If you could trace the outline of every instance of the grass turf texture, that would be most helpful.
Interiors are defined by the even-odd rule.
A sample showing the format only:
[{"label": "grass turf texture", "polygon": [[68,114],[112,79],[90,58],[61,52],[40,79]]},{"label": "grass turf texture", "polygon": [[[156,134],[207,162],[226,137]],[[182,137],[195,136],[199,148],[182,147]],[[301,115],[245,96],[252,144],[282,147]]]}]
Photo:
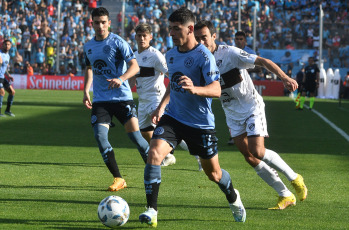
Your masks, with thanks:
[{"label": "grass turf texture", "polygon": [[[129,222],[122,228],[133,229],[146,227],[138,222],[138,215],[144,211],[146,203],[143,182],[143,173],[144,165],[138,152],[124,132],[123,128],[115,119],[116,127],[110,129],[110,142],[116,151],[117,161],[129,188],[117,192],[106,192],[107,187],[112,183],[112,178],[102,160],[90,126],[90,112],[82,104],[82,92],[70,91],[50,91],[18,90],[12,110],[17,116],[0,118],[0,179],[0,229],[106,229],[97,218],[97,206],[104,197],[114,194],[122,197],[128,202],[131,212]],[[162,168],[162,183],[160,187],[158,229],[348,229],[349,177],[349,143],[333,129],[310,110],[296,111],[293,102],[287,97],[265,97],[269,136],[272,137],[266,140],[266,146],[278,152],[295,171],[302,174],[309,189],[309,197],[303,202],[298,201],[296,206],[280,211],[266,210],[276,204],[277,193],[259,178],[235,147],[227,145],[228,137],[224,114],[218,100],[214,100],[213,109],[216,116],[216,127],[219,140],[219,154],[221,166],[231,174],[235,188],[239,190],[247,212],[247,223],[235,223],[224,196],[216,184],[208,180],[203,172],[199,172],[195,158],[179,148],[175,153],[177,164],[169,167]],[[330,100],[316,100],[314,108],[349,134],[349,101],[342,101],[342,107],[338,108],[338,102]],[[284,176],[280,175],[290,190],[295,192]]]}]

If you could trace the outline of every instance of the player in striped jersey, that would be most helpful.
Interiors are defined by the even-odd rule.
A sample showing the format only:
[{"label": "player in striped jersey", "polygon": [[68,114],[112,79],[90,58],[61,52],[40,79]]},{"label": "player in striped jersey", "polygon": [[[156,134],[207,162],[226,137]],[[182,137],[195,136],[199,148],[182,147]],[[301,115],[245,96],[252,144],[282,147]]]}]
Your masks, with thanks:
[{"label": "player in striped jersey", "polygon": [[302,176],[294,172],[276,152],[265,148],[264,143],[264,138],[268,136],[263,98],[258,94],[246,69],[252,68],[256,65],[263,67],[274,73],[283,81],[284,85],[288,90],[293,91],[297,88],[297,82],[286,75],[276,64],[269,60],[247,52],[233,46],[219,45],[215,43],[216,34],[213,24],[209,21],[200,21],[195,26],[195,39],[205,45],[214,55],[218,67],[221,73],[221,77],[220,82],[222,91],[220,99],[226,115],[226,119],[231,135],[234,139],[236,145],[247,161],[255,170],[258,175],[279,194],[278,205],[270,209],[283,209],[291,205],[296,205],[296,199],[281,180],[274,168],[283,173],[294,187],[298,196],[301,201],[305,199],[307,195],[307,189],[304,183]]}]

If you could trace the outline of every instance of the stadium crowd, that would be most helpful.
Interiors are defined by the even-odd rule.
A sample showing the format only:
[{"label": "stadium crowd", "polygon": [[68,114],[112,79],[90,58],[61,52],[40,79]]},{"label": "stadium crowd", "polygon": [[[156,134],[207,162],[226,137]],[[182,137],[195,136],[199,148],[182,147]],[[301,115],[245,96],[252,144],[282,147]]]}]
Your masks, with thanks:
[{"label": "stadium crowd", "polygon": [[[10,39],[13,45],[10,51],[11,62],[10,67],[10,73],[27,73],[31,71],[42,74],[75,75],[81,75],[85,66],[82,45],[94,36],[94,31],[91,24],[90,10],[102,4],[102,0],[63,0],[61,5],[62,15],[60,21],[57,16],[58,0],[2,0],[0,8],[1,18],[0,45],[4,39]],[[348,0],[329,0],[325,1],[313,0],[261,0],[257,1],[247,0],[241,0],[241,30],[246,32],[247,45],[252,47],[253,37],[253,13],[255,8],[257,13],[256,49],[319,49],[319,5],[321,4],[324,11],[324,23],[323,40],[328,62],[335,67],[349,67],[349,31]],[[217,42],[221,44],[235,45],[234,36],[238,28],[238,0],[193,0],[186,2],[182,0],[152,0],[146,1],[135,0],[127,2],[129,11],[125,15],[125,38],[134,50],[137,50],[137,44],[135,40],[135,28],[139,23],[146,22],[152,25],[154,39],[152,45],[163,53],[172,48],[173,43],[168,31],[168,16],[175,10],[182,6],[188,7],[196,16],[198,20],[204,19],[212,21],[217,30],[218,37]],[[111,28],[114,33],[121,34],[121,12],[116,19],[117,23],[116,28]],[[55,62],[57,53],[59,53],[60,63]],[[60,45],[59,52],[56,52],[58,38]],[[59,65],[59,73],[55,72],[57,64]],[[31,65],[32,69],[27,67]]]}]

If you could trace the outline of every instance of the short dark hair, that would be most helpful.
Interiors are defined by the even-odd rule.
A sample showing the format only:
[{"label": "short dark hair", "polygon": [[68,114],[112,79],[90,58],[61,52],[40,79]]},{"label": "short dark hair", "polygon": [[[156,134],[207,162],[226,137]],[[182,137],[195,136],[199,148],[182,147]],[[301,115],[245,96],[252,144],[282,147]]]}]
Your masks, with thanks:
[{"label": "short dark hair", "polygon": [[170,15],[168,20],[171,22],[178,22],[181,24],[185,24],[189,22],[191,22],[195,23],[195,17],[193,13],[188,9],[185,7],[181,7],[175,11]]},{"label": "short dark hair", "polygon": [[246,33],[242,31],[239,31],[235,33],[235,37],[240,36],[244,36],[242,37],[246,38]]},{"label": "short dark hair", "polygon": [[136,34],[137,33],[139,32],[143,32],[151,34],[152,32],[152,28],[149,24],[145,23],[143,23],[139,24],[135,29]]},{"label": "short dark hair", "polygon": [[12,46],[12,41],[11,41],[8,39],[7,39],[3,41],[3,45],[4,44],[7,42],[11,43]]},{"label": "short dark hair", "polygon": [[107,16],[109,19],[109,13],[107,9],[103,7],[101,7],[93,9],[91,15],[92,13],[92,20],[94,17]]},{"label": "short dark hair", "polygon": [[209,30],[212,36],[215,32],[216,33],[215,27],[214,26],[212,22],[207,20],[203,20],[199,21],[196,25],[195,23],[194,31],[197,30],[201,29],[205,27],[207,27]]}]

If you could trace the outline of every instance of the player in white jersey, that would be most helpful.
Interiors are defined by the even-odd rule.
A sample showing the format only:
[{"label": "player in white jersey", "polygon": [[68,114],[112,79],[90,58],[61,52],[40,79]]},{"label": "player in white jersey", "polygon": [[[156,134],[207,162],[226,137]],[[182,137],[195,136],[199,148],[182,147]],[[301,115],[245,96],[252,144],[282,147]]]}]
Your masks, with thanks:
[{"label": "player in white jersey", "polygon": [[[7,106],[5,112],[6,115],[13,117],[15,116],[10,110],[11,106],[13,102],[15,91],[12,86],[11,83],[13,80],[13,78],[9,73],[7,69],[10,61],[10,57],[8,53],[11,48],[12,44],[10,40],[4,40],[2,46],[2,48],[0,52],[0,117],[4,116],[1,112],[2,105],[3,101],[3,97],[5,96],[5,89],[9,94],[7,100]],[[6,79],[5,74],[9,79],[10,80]]]},{"label": "player in white jersey", "polygon": [[222,90],[220,99],[226,115],[226,119],[231,135],[234,139],[236,145],[247,161],[256,171],[259,176],[279,194],[278,205],[270,209],[283,209],[291,205],[296,205],[296,199],[281,180],[274,168],[283,173],[294,187],[298,196],[301,201],[305,199],[307,195],[307,189],[304,183],[302,176],[294,172],[276,152],[265,148],[264,143],[264,138],[268,136],[266,119],[263,100],[256,90],[250,77],[246,69],[252,68],[256,65],[263,67],[274,73],[283,81],[284,85],[288,90],[293,91],[297,88],[297,82],[286,75],[276,64],[269,60],[246,52],[236,47],[223,45],[216,45],[215,41],[216,35],[214,27],[210,21],[200,21],[195,26],[195,36],[197,40],[203,44],[214,54],[217,65],[221,73],[221,77],[220,81]]},{"label": "player in white jersey", "polygon": [[[129,80],[131,88],[134,84],[134,80],[136,80],[136,86],[139,99],[138,112],[139,126],[143,137],[144,137],[149,143],[156,125],[152,121],[151,115],[156,109],[160,103],[166,89],[164,82],[165,74],[168,74],[168,70],[165,58],[161,52],[150,45],[151,40],[153,39],[151,26],[145,23],[141,23],[135,28],[137,45],[138,45],[138,49],[135,53],[136,59],[140,68],[140,72],[134,77]],[[175,164],[176,160],[173,154],[168,153],[161,165],[164,166]],[[188,149],[184,141],[179,144],[183,149],[188,150]],[[197,157],[199,164],[199,170],[202,170],[199,158]]]}]

